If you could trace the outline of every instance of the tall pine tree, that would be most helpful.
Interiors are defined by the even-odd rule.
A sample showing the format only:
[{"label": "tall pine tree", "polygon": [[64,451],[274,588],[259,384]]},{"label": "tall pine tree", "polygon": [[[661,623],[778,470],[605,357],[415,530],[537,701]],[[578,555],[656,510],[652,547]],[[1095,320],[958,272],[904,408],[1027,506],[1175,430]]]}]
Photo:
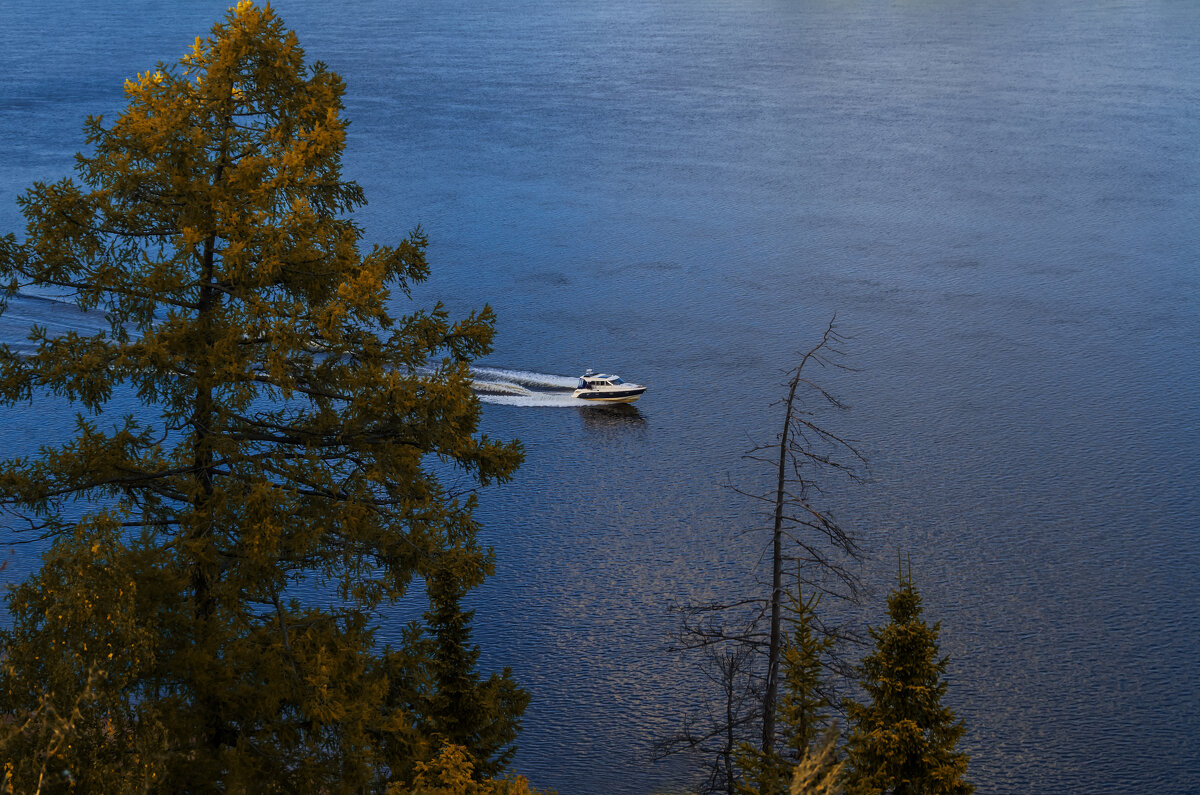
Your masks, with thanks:
[{"label": "tall pine tree", "polygon": [[969,795],[974,787],[964,780],[969,759],[965,753],[954,750],[966,729],[941,702],[947,688],[944,678],[948,658],[939,655],[937,640],[941,624],[927,625],[922,618],[921,598],[914,586],[910,575],[901,577],[888,599],[889,622],[882,627],[869,630],[877,647],[861,664],[862,687],[870,699],[870,704],[846,703],[850,732],[847,742],[850,793],[887,793],[895,795]]},{"label": "tall pine tree", "polygon": [[[426,278],[425,237],[419,230],[396,246],[359,251],[362,232],[349,214],[365,201],[360,187],[341,177],[343,83],[321,63],[307,65],[296,39],[270,10],[243,0],[181,59],[126,82],[127,107],[114,121],[87,120],[88,153],[77,156],[77,180],[35,184],[21,200],[27,236],[0,239],[0,312],[22,289],[53,290],[106,320],[99,331],[54,337],[34,328],[24,353],[0,344],[0,406],[54,398],[78,410],[76,435],[64,445],[0,463],[0,506],[22,519],[3,526],[48,544],[42,568],[10,594],[11,625],[0,636],[0,735],[18,789],[70,785],[84,791],[358,791],[381,787],[398,763],[381,750],[397,737],[433,757],[436,741],[417,742],[429,717],[388,702],[389,672],[400,676],[375,643],[376,608],[401,597],[416,577],[445,585],[431,606],[434,636],[465,645],[456,600],[491,572],[491,553],[477,545],[473,498],[456,497],[437,476],[451,466],[477,486],[508,479],[521,460],[521,446],[483,437],[466,363],[489,350],[494,318],[487,307],[454,323],[440,305],[393,319],[390,295]],[[454,686],[439,698],[490,704],[476,713],[496,725],[481,751],[501,760],[524,702],[507,674],[496,687],[478,682],[471,653],[416,659],[412,665],[439,667],[434,687]],[[130,416],[114,416],[114,398],[141,404]]]}]

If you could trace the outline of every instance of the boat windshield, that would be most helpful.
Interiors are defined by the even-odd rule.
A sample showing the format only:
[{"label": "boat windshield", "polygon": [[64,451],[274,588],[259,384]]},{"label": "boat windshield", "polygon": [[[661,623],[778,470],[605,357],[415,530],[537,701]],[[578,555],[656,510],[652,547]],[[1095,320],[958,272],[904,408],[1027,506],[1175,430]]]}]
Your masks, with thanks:
[{"label": "boat windshield", "polygon": [[623,384],[625,382],[621,378],[613,376],[610,382],[615,385]]}]

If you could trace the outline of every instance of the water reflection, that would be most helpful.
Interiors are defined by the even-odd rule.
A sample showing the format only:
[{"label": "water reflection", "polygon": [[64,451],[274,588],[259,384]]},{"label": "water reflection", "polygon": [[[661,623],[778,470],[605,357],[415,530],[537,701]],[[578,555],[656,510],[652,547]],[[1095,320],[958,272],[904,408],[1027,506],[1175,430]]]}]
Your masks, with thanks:
[{"label": "water reflection", "polygon": [[616,404],[605,406],[593,406],[581,407],[578,411],[584,428],[590,431],[614,431],[636,427],[640,428],[645,427],[646,421],[637,408],[630,404]]}]

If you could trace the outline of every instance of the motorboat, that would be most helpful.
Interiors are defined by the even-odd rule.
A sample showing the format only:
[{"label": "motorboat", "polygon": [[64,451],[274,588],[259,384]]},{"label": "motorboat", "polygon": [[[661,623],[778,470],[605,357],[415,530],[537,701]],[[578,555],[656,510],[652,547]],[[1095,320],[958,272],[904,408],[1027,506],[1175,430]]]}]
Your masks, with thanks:
[{"label": "motorboat", "polygon": [[631,403],[637,400],[646,390],[645,386],[625,382],[617,375],[600,373],[596,373],[589,368],[586,373],[579,378],[578,385],[573,394],[574,398],[600,403]]}]

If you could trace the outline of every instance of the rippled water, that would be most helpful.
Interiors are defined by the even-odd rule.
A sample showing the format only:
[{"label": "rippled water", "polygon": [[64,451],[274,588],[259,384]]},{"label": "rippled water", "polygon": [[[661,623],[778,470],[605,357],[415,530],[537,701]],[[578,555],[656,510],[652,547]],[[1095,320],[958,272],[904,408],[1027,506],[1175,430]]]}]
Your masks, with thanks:
[{"label": "rippled water", "polygon": [[[393,241],[419,221],[430,234],[434,277],[418,298],[444,297],[458,313],[490,301],[501,319],[493,369],[571,378],[590,365],[651,386],[634,410],[486,404],[488,433],[524,440],[529,459],[513,485],[485,495],[482,517],[499,557],[498,575],[477,594],[477,626],[487,665],[511,664],[534,696],[516,765],[538,784],[572,793],[646,793],[687,783],[687,760],[649,764],[650,742],[676,725],[701,680],[664,649],[671,601],[742,592],[760,550],[751,507],[719,485],[761,476],[739,454],[774,431],[781,375],[836,312],[858,372],[829,378],[855,410],[832,420],[871,453],[872,482],[828,497],[871,550],[863,572],[880,594],[887,589],[896,548],[907,550],[950,659],[950,703],[967,722],[972,777],[981,792],[1188,792],[1200,787],[1200,541],[1200,366],[1200,226],[1200,6],[1186,2],[822,2],[815,0],[361,3],[283,2],[275,5],[310,53],[346,77],[352,132],[346,166],[372,202],[359,218],[373,239]],[[31,181],[65,175],[85,114],[117,111],[123,78],[178,55],[219,15],[223,3],[14,3],[0,33],[0,231],[20,228],[14,198]],[[4,447],[28,449],[54,431],[54,421],[12,409],[0,417]],[[879,597],[860,616],[878,619]]]}]

